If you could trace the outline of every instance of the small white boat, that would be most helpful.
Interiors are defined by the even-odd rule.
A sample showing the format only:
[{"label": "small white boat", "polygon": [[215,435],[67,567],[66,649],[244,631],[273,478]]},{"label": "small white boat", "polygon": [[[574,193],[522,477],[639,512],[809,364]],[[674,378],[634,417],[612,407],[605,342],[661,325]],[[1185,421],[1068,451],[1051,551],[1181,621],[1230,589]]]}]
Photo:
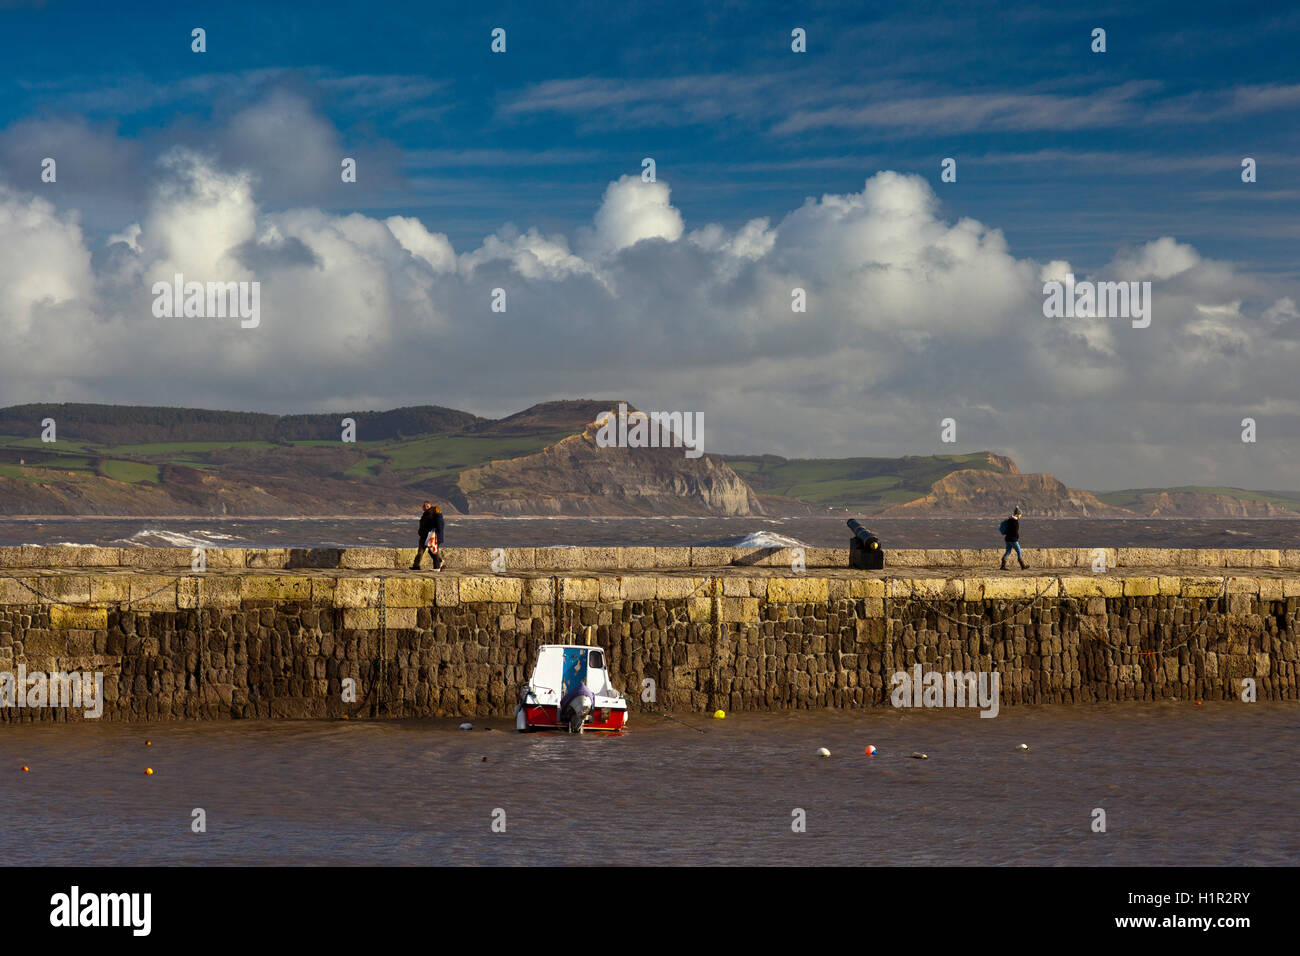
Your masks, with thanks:
[{"label": "small white boat", "polygon": [[539,648],[537,661],[530,679],[521,689],[515,714],[517,730],[524,732],[540,729],[565,729],[575,733],[587,731],[622,732],[628,721],[627,701],[610,683],[603,649],[587,645],[547,644]]}]

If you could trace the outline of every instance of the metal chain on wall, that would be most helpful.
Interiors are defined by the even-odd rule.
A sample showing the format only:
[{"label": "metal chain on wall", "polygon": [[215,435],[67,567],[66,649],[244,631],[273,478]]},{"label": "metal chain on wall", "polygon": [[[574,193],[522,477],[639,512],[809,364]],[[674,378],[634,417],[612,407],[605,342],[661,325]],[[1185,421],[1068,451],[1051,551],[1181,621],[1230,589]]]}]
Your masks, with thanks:
[{"label": "metal chain on wall", "polygon": [[173,587],[181,580],[188,577],[197,577],[197,575],[179,575],[166,584],[148,593],[137,598],[130,598],[124,601],[74,601],[52,598],[33,588],[20,578],[11,576],[7,578],[38,597],[38,603],[45,604],[67,606],[106,608],[112,607],[121,610],[133,604],[144,601]]},{"label": "metal chain on wall", "polygon": [[[1118,653],[1151,656],[1165,656],[1181,648],[1197,637],[1209,620],[1210,614],[1202,615],[1194,631],[1180,643],[1164,649],[1152,651],[1126,650],[1111,643],[1103,638],[1101,629],[1092,623],[1090,616],[1080,606],[1080,599],[1064,595],[1055,599],[1071,609],[1079,621],[1086,624],[1091,632],[1089,638]],[[959,620],[947,614],[925,598],[917,596],[914,583],[909,582],[911,593],[908,600],[921,605],[935,615],[955,624],[979,631],[982,637],[986,637],[990,629],[1012,620],[1037,603],[1056,579],[1052,579],[1038,594],[1011,613],[996,621],[979,623],[973,623],[967,618]],[[1222,580],[1220,594],[1209,600],[1222,601],[1227,595],[1227,577]]]}]

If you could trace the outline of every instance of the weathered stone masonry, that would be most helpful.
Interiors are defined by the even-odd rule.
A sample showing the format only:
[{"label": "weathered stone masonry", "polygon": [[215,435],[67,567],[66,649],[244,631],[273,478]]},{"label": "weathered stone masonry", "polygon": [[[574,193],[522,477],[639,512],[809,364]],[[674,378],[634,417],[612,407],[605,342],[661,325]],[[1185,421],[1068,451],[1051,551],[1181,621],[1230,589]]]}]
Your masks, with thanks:
[{"label": "weathered stone masonry", "polygon": [[[795,574],[779,552],[729,552],[716,567],[693,566],[688,549],[541,549],[529,556],[508,551],[505,572],[491,573],[492,552],[461,552],[456,567],[437,574],[400,571],[412,552],[209,552],[206,572],[189,571],[190,551],[108,554],[115,549],[0,549],[0,671],[103,671],[106,720],[313,717],[508,716],[540,644],[560,640],[605,646],[616,681],[635,702],[646,678],[656,683],[657,707],[673,712],[888,706],[891,674],[920,662],[926,670],[1000,672],[1003,704],[1238,697],[1242,678],[1255,678],[1260,700],[1298,698],[1296,626],[1300,580],[1287,551],[1230,553],[1161,552],[1167,567],[1123,566],[1099,575],[1087,569],[1092,553],[1039,555],[1048,569],[1025,575],[997,572],[994,552],[948,552],[948,567],[887,567],[883,573],[814,566]],[[83,719],[75,710],[0,708],[0,721]],[[677,569],[654,564],[671,558],[658,554],[591,556],[587,551],[676,551]],[[650,567],[584,570],[619,558]],[[342,681],[356,680],[358,702],[343,702]]]}]

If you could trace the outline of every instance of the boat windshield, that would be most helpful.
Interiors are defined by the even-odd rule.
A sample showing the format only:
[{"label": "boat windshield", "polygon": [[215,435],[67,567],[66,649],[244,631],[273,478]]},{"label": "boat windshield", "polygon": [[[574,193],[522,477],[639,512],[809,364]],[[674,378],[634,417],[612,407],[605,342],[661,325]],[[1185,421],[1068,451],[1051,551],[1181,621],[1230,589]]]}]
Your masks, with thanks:
[{"label": "boat windshield", "polygon": [[607,692],[609,688],[609,683],[604,669],[605,665],[602,651],[593,649],[589,652],[587,672],[587,686],[593,693],[602,694]]}]

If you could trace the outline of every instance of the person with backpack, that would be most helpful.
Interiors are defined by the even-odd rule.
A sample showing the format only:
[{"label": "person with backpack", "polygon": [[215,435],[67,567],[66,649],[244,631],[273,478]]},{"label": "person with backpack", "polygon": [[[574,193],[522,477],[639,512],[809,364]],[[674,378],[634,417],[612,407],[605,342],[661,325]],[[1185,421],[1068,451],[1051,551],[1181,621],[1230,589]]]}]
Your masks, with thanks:
[{"label": "person with backpack", "polygon": [[1010,517],[1003,520],[999,529],[1003,536],[1006,544],[1006,548],[1001,563],[1001,570],[1007,570],[1006,561],[1014,548],[1021,570],[1027,567],[1024,561],[1019,541],[1020,521],[1021,511],[1017,506]]}]

